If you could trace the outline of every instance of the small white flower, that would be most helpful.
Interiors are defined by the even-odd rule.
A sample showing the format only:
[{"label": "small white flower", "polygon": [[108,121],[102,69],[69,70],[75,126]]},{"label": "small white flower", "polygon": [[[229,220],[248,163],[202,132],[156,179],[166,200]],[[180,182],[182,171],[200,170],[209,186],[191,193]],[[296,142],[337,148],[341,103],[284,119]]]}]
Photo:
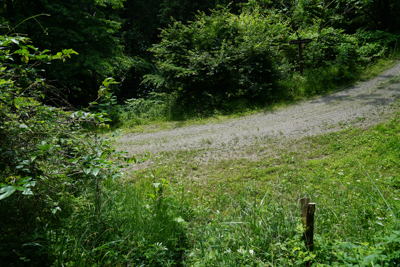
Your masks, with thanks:
[{"label": "small white flower", "polygon": [[362,182],[359,180],[357,180],[357,182]]},{"label": "small white flower", "polygon": [[157,242],[159,243],[155,243],[155,246],[160,247],[161,250],[167,250],[169,249],[164,246],[162,246],[162,242]]},{"label": "small white flower", "polygon": [[243,249],[241,248],[236,251],[240,252],[238,253],[245,254],[246,251]]},{"label": "small white flower", "polygon": [[254,250],[249,250],[249,252],[253,257],[254,255]]},{"label": "small white flower", "polygon": [[347,182],[348,185],[350,185],[350,182]]}]

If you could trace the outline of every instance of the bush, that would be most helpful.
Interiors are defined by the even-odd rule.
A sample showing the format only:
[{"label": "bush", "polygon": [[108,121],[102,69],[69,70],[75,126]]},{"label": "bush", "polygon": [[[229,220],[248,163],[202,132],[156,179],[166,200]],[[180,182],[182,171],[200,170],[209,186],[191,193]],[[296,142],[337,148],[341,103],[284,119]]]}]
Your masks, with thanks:
[{"label": "bush", "polygon": [[123,123],[123,125],[128,127],[131,126],[144,124],[147,120],[148,121],[166,120],[171,118],[171,113],[172,105],[174,101],[173,96],[163,93],[157,93],[153,92],[148,94],[148,98],[138,98],[126,99],[125,104],[121,108],[120,118]]},{"label": "bush", "polygon": [[[344,31],[339,29],[335,29],[331,27],[323,28],[319,34],[317,25],[313,25],[300,31],[299,34],[303,38],[308,38],[314,40],[310,43],[306,45],[303,54],[306,65],[310,68],[315,68],[328,66],[338,64],[345,66],[349,66],[357,64],[357,55],[356,51],[357,45],[357,41],[355,37],[344,33]],[[292,49],[298,48],[293,45]]]},{"label": "bush", "polygon": [[207,16],[203,13],[199,13],[195,20],[186,25],[180,22],[176,22],[161,33],[162,40],[160,44],[155,45],[151,50],[155,55],[158,69],[156,73],[145,76],[145,83],[154,84],[160,91],[171,92],[176,92],[181,99],[187,103],[194,104],[200,110],[220,107],[224,101],[239,98],[243,98],[263,102],[270,100],[273,93],[274,84],[276,79],[276,72],[272,57],[279,54],[279,46],[274,46],[281,42],[286,42],[288,27],[276,13],[264,14],[257,10],[251,13],[244,13],[238,16],[231,14],[226,8],[217,11],[213,11],[211,16]]},{"label": "bush", "polygon": [[354,35],[357,39],[358,43],[358,47],[357,52],[359,56],[361,62],[368,63],[380,57],[385,54],[389,50],[395,48],[399,45],[400,40],[400,36],[393,34],[381,31],[370,31],[360,30]]},{"label": "bush", "polygon": [[[47,105],[43,103],[58,103],[52,100],[60,100],[57,89],[48,86],[40,76],[39,66],[54,59],[63,60],[76,53],[71,50],[64,50],[54,55],[49,54],[49,50],[42,51],[31,45],[28,38],[18,37],[0,36],[0,73],[0,212],[5,215],[0,226],[1,238],[0,261],[7,266],[22,266],[24,261],[31,261],[29,266],[41,265],[52,260],[48,250],[48,241],[46,235],[50,232],[59,230],[61,218],[67,217],[84,203],[91,203],[94,212],[99,212],[103,180],[119,177],[119,173],[111,158],[118,159],[121,154],[116,152],[108,139],[91,133],[82,128],[82,124],[104,125],[107,120],[104,114],[70,110]],[[113,79],[107,79],[99,91],[99,95],[105,95]]]}]

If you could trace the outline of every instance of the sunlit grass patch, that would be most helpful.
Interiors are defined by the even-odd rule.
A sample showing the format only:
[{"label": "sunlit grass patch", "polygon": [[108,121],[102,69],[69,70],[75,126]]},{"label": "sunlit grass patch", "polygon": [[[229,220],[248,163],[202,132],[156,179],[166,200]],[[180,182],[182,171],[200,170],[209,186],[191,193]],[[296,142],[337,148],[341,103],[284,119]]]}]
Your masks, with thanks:
[{"label": "sunlit grass patch", "polygon": [[[222,265],[233,266],[238,264],[260,266],[287,266],[305,260],[310,254],[302,248],[301,236],[298,231],[299,219],[299,198],[308,197],[317,204],[316,217],[316,251],[312,256],[315,261],[327,265],[363,262],[364,257],[370,257],[380,248],[377,258],[393,264],[398,243],[380,243],[377,238],[387,237],[397,231],[400,205],[400,124],[398,113],[390,121],[365,129],[346,127],[341,131],[295,140],[288,140],[286,145],[271,150],[264,158],[250,159],[214,159],[203,162],[192,161],[194,157],[208,151],[207,146],[197,151],[162,152],[149,169],[135,172],[130,179],[139,181],[151,179],[151,173],[157,172],[160,179],[168,179],[172,186],[186,192],[185,198],[190,198],[193,211],[188,230],[189,241],[192,246],[186,253],[188,265],[199,266]],[[349,252],[353,253],[349,246],[362,252],[356,257],[347,257]],[[288,252],[297,251],[294,255]]]}]

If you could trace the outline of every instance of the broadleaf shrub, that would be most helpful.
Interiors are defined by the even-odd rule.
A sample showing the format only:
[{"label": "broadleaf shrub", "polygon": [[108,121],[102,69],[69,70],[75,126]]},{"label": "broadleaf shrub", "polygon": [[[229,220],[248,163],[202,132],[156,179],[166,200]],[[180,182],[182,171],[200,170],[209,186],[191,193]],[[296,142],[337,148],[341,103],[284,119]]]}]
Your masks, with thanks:
[{"label": "broadleaf shrub", "polygon": [[[67,49],[52,55],[49,50],[42,51],[30,44],[30,39],[22,37],[0,36],[0,118],[0,212],[5,215],[0,226],[1,235],[0,240],[0,262],[8,266],[22,266],[21,260],[32,261],[30,266],[41,265],[52,260],[46,250],[48,245],[45,235],[52,229],[57,231],[61,218],[67,217],[86,202],[92,203],[92,208],[95,213],[101,209],[100,205],[103,180],[117,178],[119,173],[114,161],[123,156],[113,148],[111,140],[88,131],[81,126],[85,124],[104,125],[107,120],[106,114],[70,109],[62,102],[64,107],[50,106],[45,103],[61,103],[53,100],[60,99],[56,89],[47,85],[45,81],[40,75],[40,66],[55,59],[64,60],[77,52]],[[98,93],[102,95],[106,94],[108,86],[113,82],[109,78]]]},{"label": "broadleaf shrub", "polygon": [[265,102],[271,99],[276,79],[276,67],[272,58],[280,53],[279,43],[286,42],[288,25],[281,20],[280,16],[272,12],[266,13],[256,10],[250,13],[243,13],[239,15],[231,14],[227,8],[211,12],[212,16],[207,16],[203,13],[199,13],[194,21],[190,22],[186,25],[181,22],[176,22],[161,33],[162,41],[151,48],[156,58],[157,72],[146,76],[144,82],[155,85],[159,91],[169,92],[176,92],[181,99],[187,103],[194,104],[200,109],[209,109],[221,107],[224,101],[242,98],[252,101],[258,101]]},{"label": "broadleaf shrub", "polygon": [[357,52],[359,56],[361,62],[368,63],[380,57],[386,53],[390,49],[396,48],[400,43],[400,39],[399,35],[381,31],[370,31],[360,30],[354,35],[357,39],[358,43],[358,47]]}]

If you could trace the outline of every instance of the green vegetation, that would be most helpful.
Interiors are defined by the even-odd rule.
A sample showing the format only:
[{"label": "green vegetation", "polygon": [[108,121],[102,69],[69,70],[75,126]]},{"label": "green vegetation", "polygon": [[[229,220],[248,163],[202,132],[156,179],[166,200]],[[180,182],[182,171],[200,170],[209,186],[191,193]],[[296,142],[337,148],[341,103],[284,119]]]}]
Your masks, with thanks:
[{"label": "green vegetation", "polygon": [[[400,182],[400,122],[398,113],[388,121],[368,129],[347,128],[342,131],[298,140],[286,140],[285,144],[267,151],[270,156],[253,160],[239,159],[211,160],[205,165],[192,160],[195,156],[214,151],[207,147],[215,141],[206,138],[201,149],[130,157],[116,149],[114,139],[118,134],[108,130],[150,131],[196,123],[214,122],[267,109],[309,97],[332,92],[359,80],[371,78],[399,58],[400,3],[396,0],[334,0],[330,2],[321,0],[259,0],[239,1],[229,5],[229,1],[148,0],[20,1],[5,0],[1,5],[0,32],[0,215],[0,266],[300,266],[311,260],[318,266],[396,266],[400,264],[399,196]],[[298,200],[305,195],[317,203],[315,252],[307,251],[303,243]],[[298,37],[313,39],[303,49],[304,76],[298,74],[297,46],[287,44]],[[264,155],[275,140],[260,140],[252,153]],[[133,171],[130,164],[139,164],[149,159],[154,162],[149,168]],[[397,77],[387,83],[398,83]]]},{"label": "green vegetation", "polygon": [[[229,100],[246,99],[266,99],[273,94],[276,73],[273,67],[274,58],[271,45],[287,34],[286,25],[280,19],[278,15],[265,16],[256,11],[250,14],[243,14],[239,16],[235,16],[226,9],[212,12],[212,16],[207,16],[203,13],[187,26],[179,22],[175,22],[173,26],[161,33],[162,41],[151,49],[155,54],[157,59],[157,73],[146,76],[145,83],[151,83],[168,92],[173,92],[177,94],[178,101],[202,111],[215,109],[227,104]],[[275,27],[269,27],[273,23]]]},{"label": "green vegetation", "polygon": [[[349,126],[344,130],[315,137],[310,137],[295,141],[291,140],[271,151],[274,140],[261,140],[251,153],[270,156],[253,161],[244,159],[212,160],[205,165],[192,160],[197,156],[210,151],[206,144],[199,150],[162,153],[152,158],[154,167],[134,173],[131,179],[137,183],[152,181],[154,172],[159,173],[158,179],[168,179],[172,186],[186,192],[187,196],[178,198],[181,203],[191,202],[192,212],[187,230],[191,247],[186,253],[188,266],[299,266],[310,258],[319,266],[396,266],[400,262],[399,247],[399,171],[400,159],[399,155],[400,127],[398,113],[390,121],[371,128],[366,131]],[[316,224],[316,247],[313,253],[307,252],[301,240],[299,199],[305,196],[310,197],[312,201],[317,203]]]},{"label": "green vegetation", "polygon": [[[69,48],[52,55],[49,50],[41,51],[30,43],[29,38],[0,36],[1,51],[0,106],[0,188],[1,212],[4,216],[1,225],[1,263],[10,266],[21,266],[25,260],[32,266],[39,266],[44,263],[51,264],[53,254],[49,252],[52,236],[61,234],[63,230],[62,221],[70,216],[73,211],[83,208],[89,203],[94,215],[101,210],[101,202],[103,181],[107,179],[115,179],[120,175],[119,168],[111,159],[117,160],[124,156],[112,147],[111,140],[86,131],[81,125],[107,126],[104,123],[110,120],[103,114],[84,110],[76,111],[63,107],[56,107],[54,105],[65,104],[58,91],[47,84],[39,75],[40,71],[37,67],[55,60],[64,60],[77,53]],[[99,96],[109,96],[108,87],[113,83],[113,79],[106,79],[99,91]],[[97,104],[93,103],[89,107],[92,108]]]}]

